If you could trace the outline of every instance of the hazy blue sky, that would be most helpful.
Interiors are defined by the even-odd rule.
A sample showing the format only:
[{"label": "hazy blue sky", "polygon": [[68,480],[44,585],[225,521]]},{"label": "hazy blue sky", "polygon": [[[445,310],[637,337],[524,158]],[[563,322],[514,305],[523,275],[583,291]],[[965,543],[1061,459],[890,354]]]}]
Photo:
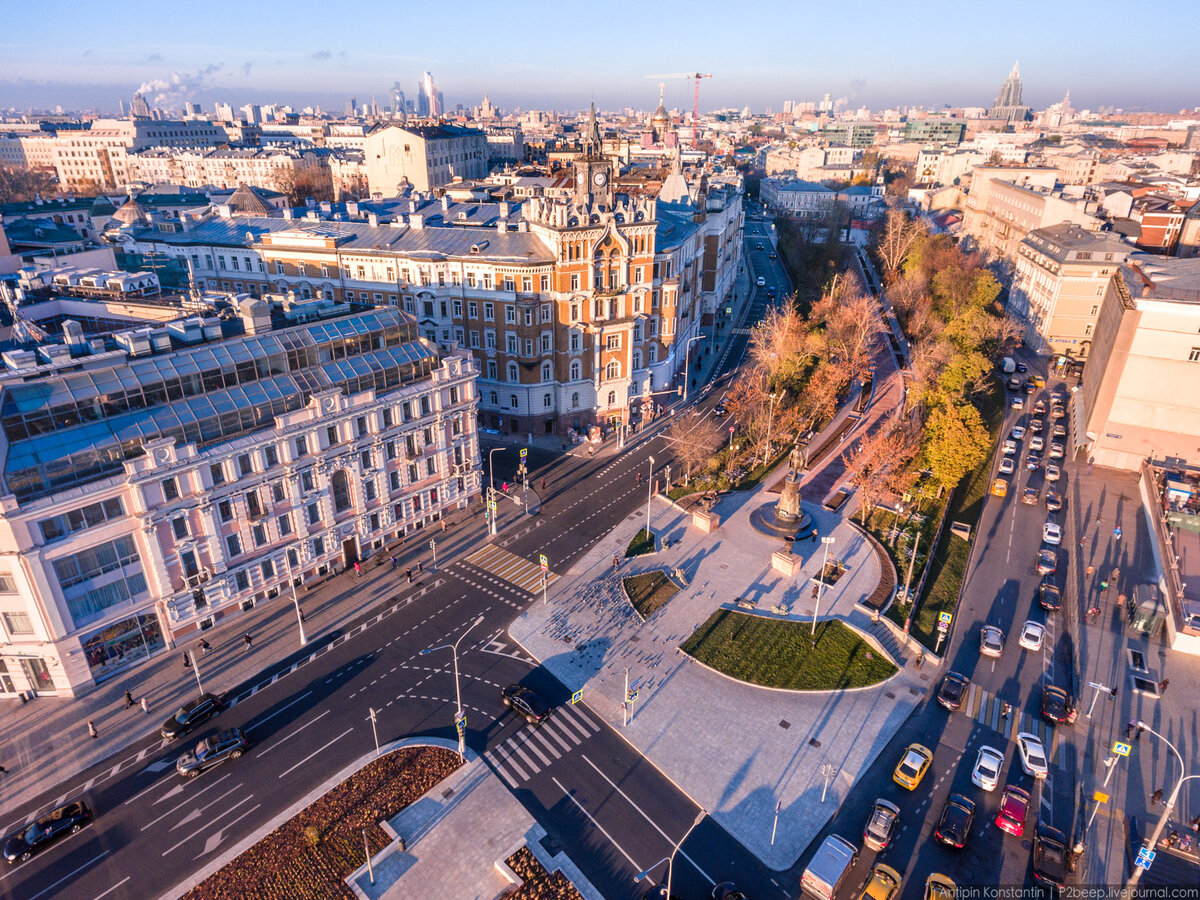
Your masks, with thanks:
[{"label": "hazy blue sky", "polygon": [[[729,106],[780,109],[785,99],[819,99],[824,92],[875,108],[899,104],[989,105],[1015,60],[1020,60],[1026,103],[1041,108],[1070,91],[1076,109],[1111,104],[1131,109],[1175,110],[1200,104],[1200,14],[1195,0],[1161,0],[1141,9],[1123,0],[1009,0],[1005,3],[860,1],[850,3],[750,2],[533,3],[342,0],[333,2],[230,0],[95,3],[82,0],[0,0],[0,108],[61,105],[111,109],[145,83],[170,106],[184,101],[278,102],[341,109],[348,94],[385,105],[394,80],[412,97],[422,70],[431,70],[449,106],[477,103],[485,89],[504,108],[582,108],[593,96],[600,108],[653,108],[657,101],[654,75],[699,70],[715,75],[701,85],[701,109]],[[667,106],[691,107],[690,82],[667,81]]]}]

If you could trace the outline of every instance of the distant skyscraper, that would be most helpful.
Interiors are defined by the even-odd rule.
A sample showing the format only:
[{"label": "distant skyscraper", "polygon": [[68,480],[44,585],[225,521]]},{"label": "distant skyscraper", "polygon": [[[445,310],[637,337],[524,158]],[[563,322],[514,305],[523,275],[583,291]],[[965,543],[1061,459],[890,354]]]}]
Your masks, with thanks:
[{"label": "distant skyscraper", "polygon": [[243,114],[244,121],[248,124],[260,124],[262,121],[261,109],[258,105],[252,104],[247,104],[239,109]]},{"label": "distant skyscraper", "polygon": [[223,122],[232,122],[234,119],[233,109],[231,104],[220,102],[215,103],[214,112],[216,119]]},{"label": "distant skyscraper", "polygon": [[202,114],[201,105],[193,102],[185,102],[184,107],[184,113],[186,117],[198,117]]},{"label": "distant skyscraper", "polygon": [[1019,73],[1018,63],[1014,63],[1013,70],[1002,85],[1001,89],[987,115],[988,118],[1009,122],[1024,121],[1029,116],[1030,108],[1022,105],[1022,84]]},{"label": "distant skyscraper", "polygon": [[345,108],[345,115],[348,117],[355,117],[357,114],[357,103],[355,97],[351,97],[346,101]]},{"label": "distant skyscraper", "polygon": [[442,99],[435,85],[431,71],[425,71],[419,85],[419,115],[436,116],[443,114]]},{"label": "distant skyscraper", "polygon": [[131,110],[133,116],[137,118],[150,118],[151,114],[149,106],[143,95],[139,94],[134,94]]}]

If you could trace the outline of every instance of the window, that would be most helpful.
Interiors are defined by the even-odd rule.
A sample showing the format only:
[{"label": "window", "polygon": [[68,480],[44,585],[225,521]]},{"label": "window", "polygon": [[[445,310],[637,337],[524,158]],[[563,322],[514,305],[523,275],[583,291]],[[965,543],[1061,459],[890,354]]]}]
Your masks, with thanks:
[{"label": "window", "polygon": [[253,468],[249,454],[242,454],[237,457],[237,461],[240,477],[247,477],[253,473]]},{"label": "window", "polygon": [[1193,347],[1190,351],[1188,357],[1188,361],[1200,361],[1200,347]]},{"label": "window", "polygon": [[507,364],[506,375],[507,380],[514,383],[519,382],[519,371],[516,363],[511,361]]},{"label": "window", "polygon": [[516,308],[510,304],[504,304],[505,322],[506,324],[515,325],[517,321]]},{"label": "window", "polygon": [[497,364],[495,360],[488,360],[486,364],[486,378],[493,380],[497,379]]},{"label": "window", "polygon": [[569,340],[570,352],[579,352],[581,348],[581,335],[579,331],[574,329],[570,331]]},{"label": "window", "polygon": [[389,486],[391,491],[394,492],[401,490],[401,483],[400,474],[398,471],[389,472]]},{"label": "window", "polygon": [[467,301],[468,318],[478,318],[478,305],[476,301]]},{"label": "window", "polygon": [[358,437],[363,437],[368,434],[367,421],[365,416],[358,416],[355,421],[355,425]]},{"label": "window", "polygon": [[326,430],[328,443],[331,446],[336,445],[339,441],[337,426],[332,426],[327,426]]},{"label": "window", "polygon": [[271,488],[273,499],[276,503],[282,503],[285,499],[285,489],[282,482],[273,482]]},{"label": "window", "polygon": [[552,399],[551,394],[547,393],[543,395],[543,404],[544,408],[550,408],[552,404]]},{"label": "window", "polygon": [[610,408],[616,406],[616,394],[613,390],[608,393],[608,405]]},{"label": "window", "polygon": [[578,273],[572,273],[570,277],[570,289],[575,291],[580,289],[580,277]]},{"label": "window", "polygon": [[164,496],[168,502],[178,499],[180,495],[176,478],[172,477],[163,480],[161,483]]},{"label": "window", "polygon": [[495,331],[491,329],[487,329],[485,332],[485,348],[489,350],[496,350],[496,335]]},{"label": "window", "polygon": [[[132,537],[125,536],[53,561],[53,566],[60,585],[64,590],[78,584],[136,562],[140,559]],[[144,584],[137,593],[144,589]]]},{"label": "window", "polygon": [[578,392],[575,392],[572,394],[571,405],[572,408],[578,408],[580,396]]},{"label": "window", "polygon": [[552,351],[551,336],[549,333],[543,333],[540,338],[540,352],[544,354],[549,353]]},{"label": "window", "polygon": [[285,514],[277,517],[277,526],[280,537],[285,537],[292,534],[293,529],[290,515]]},{"label": "window", "polygon": [[620,363],[613,361],[606,365],[606,379],[615,379],[620,377]]},{"label": "window", "polygon": [[[107,500],[92,504],[40,521],[39,524],[44,540],[50,542],[101,524],[121,518],[125,514],[120,498],[112,498]],[[0,576],[1,580],[9,576]],[[0,586],[0,593],[4,592]]]},{"label": "window", "polygon": [[528,357],[533,355],[533,340],[527,337],[524,342],[525,348],[525,356]]},{"label": "window", "polygon": [[432,477],[437,475],[437,461],[436,457],[431,457],[426,460],[426,475]]},{"label": "window", "polygon": [[512,333],[506,333],[506,351],[509,355],[516,356],[519,352],[519,344],[518,337]]},{"label": "window", "polygon": [[581,363],[577,360],[571,361],[569,372],[569,379],[572,381],[578,381],[581,377]]},{"label": "window", "polygon": [[264,448],[264,452],[267,468],[273,468],[279,464],[278,452],[274,445],[268,445]]},{"label": "window", "polygon": [[186,517],[181,516],[172,519],[172,529],[175,540],[182,540],[188,537],[188,529]]},{"label": "window", "polygon": [[216,486],[225,483],[225,474],[223,465],[220,463],[215,463],[210,465],[210,475],[213,485]]},{"label": "window", "polygon": [[510,397],[510,408],[514,409],[518,409],[518,400],[517,395],[513,394]]},{"label": "window", "polygon": [[248,512],[251,518],[256,518],[262,515],[263,512],[260,499],[256,491],[251,491],[246,493],[245,498]]},{"label": "window", "polygon": [[272,560],[264,560],[261,565],[261,570],[263,578],[268,580],[274,578],[275,574],[274,566]]},{"label": "window", "polygon": [[541,379],[543,383],[553,381],[553,367],[551,362],[547,361],[542,363],[541,370]]},{"label": "window", "polygon": [[336,470],[330,478],[335,512],[339,513],[351,507],[352,501],[348,476],[345,470]]},{"label": "window", "polygon": [[392,408],[386,406],[382,411],[383,429],[391,428],[393,424]]},{"label": "window", "polygon": [[18,612],[3,613],[4,624],[7,631],[10,635],[22,635],[33,634],[34,630],[31,619],[27,614]]},{"label": "window", "polygon": [[325,551],[325,543],[323,537],[317,537],[313,539],[313,552],[316,557],[324,556]]},{"label": "window", "polygon": [[416,463],[410,463],[408,466],[408,477],[409,483],[416,482],[419,478],[418,468]]},{"label": "window", "polygon": [[455,318],[462,318],[462,302],[459,298],[452,300],[452,313]]},{"label": "window", "polygon": [[225,540],[227,556],[230,558],[240,555],[242,551],[240,537],[238,534],[227,535]]},{"label": "window", "polygon": [[471,349],[480,349],[480,337],[478,331],[473,330],[468,332],[469,345]]},{"label": "window", "polygon": [[320,524],[321,520],[319,506],[317,503],[312,503],[307,506],[306,511],[307,521],[310,526]]},{"label": "window", "polygon": [[303,435],[294,439],[294,443],[296,455],[298,458],[307,454],[307,444],[306,439]]},{"label": "window", "polygon": [[1084,336],[1090,336],[1093,331],[1093,323],[1089,323],[1085,325]]},{"label": "window", "polygon": [[620,349],[621,343],[619,334],[611,334],[607,336],[607,349],[612,350]]},{"label": "window", "polygon": [[376,490],[374,480],[368,479],[363,482],[363,489],[365,502],[373,502],[376,498]]},{"label": "window", "polygon": [[494,321],[494,304],[491,302],[484,302],[483,306],[484,310],[484,319],[487,321]]},{"label": "window", "polygon": [[363,469],[370,469],[372,465],[372,459],[370,450],[364,450],[360,452],[360,464]]},{"label": "window", "polygon": [[315,486],[312,470],[306,470],[300,473],[300,481],[302,492],[311,492]]},{"label": "window", "polygon": [[218,502],[218,514],[221,522],[226,523],[233,519],[233,508],[230,500],[225,499]]}]

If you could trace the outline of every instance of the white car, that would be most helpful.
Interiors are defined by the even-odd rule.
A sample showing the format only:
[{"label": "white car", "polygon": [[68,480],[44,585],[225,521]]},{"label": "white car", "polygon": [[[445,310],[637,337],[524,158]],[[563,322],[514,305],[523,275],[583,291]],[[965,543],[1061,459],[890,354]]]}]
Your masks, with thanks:
[{"label": "white car", "polygon": [[997,788],[1002,767],[1004,763],[1004,756],[1000,751],[990,746],[982,746],[978,752],[977,760],[971,775],[971,779],[974,784],[986,791],[992,791]]},{"label": "white car", "polygon": [[1039,779],[1045,779],[1048,774],[1048,762],[1044,746],[1036,736],[1030,733],[1022,732],[1017,735],[1017,745],[1023,768],[1027,774]]},{"label": "white car", "polygon": [[1045,543],[1053,545],[1060,545],[1062,536],[1061,528],[1057,523],[1051,522],[1045,522],[1043,530],[1043,539]]},{"label": "white car", "polygon": [[1060,480],[1061,475],[1061,470],[1059,466],[1054,464],[1047,464],[1045,468],[1045,476],[1047,480],[1052,482]]},{"label": "white car", "polygon": [[1030,450],[1033,451],[1040,452],[1044,450],[1045,444],[1044,438],[1038,434],[1033,434],[1030,439]]},{"label": "white car", "polygon": [[761,276],[757,278],[756,284],[758,287],[762,287],[766,285],[765,278]]},{"label": "white car", "polygon": [[1015,410],[1024,410],[1024,398],[1018,394],[1013,397],[1010,404],[1011,408]]},{"label": "white car", "polygon": [[1017,453],[1018,449],[1018,444],[1012,440],[1004,440],[1002,447],[1002,451],[1004,455],[1012,455]]},{"label": "white car", "polygon": [[1019,639],[1019,644],[1022,648],[1036,652],[1042,649],[1045,630],[1041,624],[1031,620],[1027,620],[1024,624],[1021,631]]},{"label": "white car", "polygon": [[1049,457],[1057,459],[1061,459],[1064,457],[1065,449],[1064,445],[1060,442],[1055,441],[1051,443],[1048,453]]},{"label": "white car", "polygon": [[980,640],[980,651],[982,655],[997,658],[1002,656],[1004,635],[1000,629],[994,626],[985,626],[981,629]]},{"label": "white car", "polygon": [[1015,463],[1013,458],[1009,456],[1005,456],[1000,462],[998,472],[1002,475],[1012,475],[1015,471]]},{"label": "white car", "polygon": [[1022,440],[1025,436],[1026,432],[1026,427],[1018,425],[1012,428],[1010,436],[1013,440],[1018,441]]}]

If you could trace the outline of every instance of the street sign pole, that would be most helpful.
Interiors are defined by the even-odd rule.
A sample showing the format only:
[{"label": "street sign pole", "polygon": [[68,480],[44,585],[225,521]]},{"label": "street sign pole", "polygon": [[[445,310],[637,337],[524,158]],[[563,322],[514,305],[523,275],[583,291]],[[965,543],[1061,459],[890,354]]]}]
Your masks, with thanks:
[{"label": "street sign pole", "polygon": [[1108,801],[1108,795],[1100,791],[1096,791],[1093,796],[1093,808],[1088,820],[1085,831],[1089,831],[1096,815],[1100,807]]},{"label": "street sign pole", "polygon": [[436,571],[437,569],[436,543],[435,539],[431,539],[429,543],[430,548],[433,553],[433,570]]},{"label": "street sign pole", "polygon": [[544,605],[548,604],[547,592],[548,578],[548,557],[544,554],[539,554],[539,561],[542,574],[543,601]]},{"label": "street sign pole", "polygon": [[377,729],[377,716],[376,712],[373,708],[369,708],[369,720],[371,721],[373,732],[376,749],[376,754],[378,755],[380,751]]},{"label": "street sign pole", "polygon": [[623,727],[627,727],[628,723],[628,719],[629,705],[628,701],[629,693],[629,685],[628,676],[629,672],[628,667],[625,667],[624,691],[623,698]]}]

